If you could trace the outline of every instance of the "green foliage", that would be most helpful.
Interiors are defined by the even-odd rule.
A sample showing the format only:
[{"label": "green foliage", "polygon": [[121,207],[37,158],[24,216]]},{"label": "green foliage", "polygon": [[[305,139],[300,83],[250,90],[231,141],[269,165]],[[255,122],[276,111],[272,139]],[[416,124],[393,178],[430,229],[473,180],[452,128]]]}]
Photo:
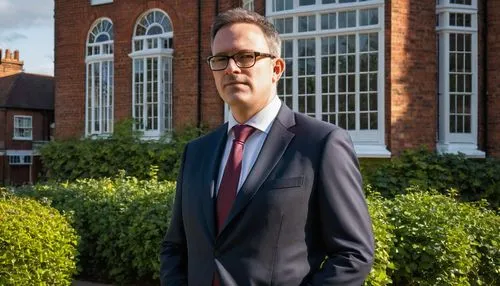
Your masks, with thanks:
[{"label": "green foliage", "polygon": [[395,285],[498,285],[499,271],[499,256],[498,247],[499,243],[500,223],[499,216],[479,205],[470,203],[459,203],[453,198],[438,194],[433,194],[419,190],[408,190],[407,195],[397,195],[394,200],[388,201],[390,212],[390,222],[394,228],[395,241],[391,253],[391,259],[395,267],[392,279]]},{"label": "green foliage", "polygon": [[155,176],[156,169],[150,172],[153,178],[146,180],[140,180],[130,177],[126,177],[124,172],[120,172],[119,176],[115,178],[89,179],[81,179],[71,183],[53,183],[31,187],[27,186],[17,190],[18,194],[33,196],[42,199],[48,198],[51,202],[52,206],[62,211],[72,212],[74,216],[74,227],[81,236],[80,253],[80,266],[83,271],[82,276],[103,281],[111,281],[119,284],[132,283],[139,281],[153,281],[158,278],[159,266],[159,245],[165,233],[169,220],[175,192],[175,184],[170,182],[158,182]]},{"label": "green foliage", "polygon": [[[426,192],[421,188],[412,187],[391,199],[385,198],[367,186],[367,202],[373,225],[376,249],[373,269],[364,285],[497,285],[500,280],[500,217],[494,211],[487,209],[485,201],[473,203],[459,203],[454,197]],[[116,178],[84,179],[69,183],[54,183],[18,188],[16,194],[32,196],[47,202],[59,210],[73,215],[73,225],[81,236],[79,266],[86,277],[121,285],[125,284],[142,285],[147,281],[152,284],[158,283],[159,262],[158,257],[159,246],[170,219],[175,191],[175,183],[157,181],[156,174],[158,170],[153,168],[149,172],[150,180],[140,180],[127,176],[122,171]],[[457,194],[452,190],[451,195]]]},{"label": "green foliage", "polygon": [[445,195],[448,189],[453,188],[459,191],[459,198],[464,201],[478,201],[482,199],[487,199],[493,209],[498,208],[500,201],[500,160],[491,158],[483,159],[468,159],[462,154],[458,155],[448,154],[440,155],[422,148],[415,150],[407,150],[400,156],[384,163],[378,164],[376,168],[364,167],[371,170],[364,173],[364,180],[385,197],[392,197],[405,191],[412,190],[409,186],[419,186],[423,189],[434,189]]},{"label": "green foliage", "polygon": [[394,266],[391,261],[390,252],[393,247],[393,242],[394,238],[392,225],[388,223],[388,217],[389,209],[386,200],[376,193],[372,192],[369,186],[367,192],[371,194],[367,198],[368,207],[372,222],[375,241],[375,254],[373,267],[365,283],[368,286],[379,286],[388,285],[392,282],[390,275],[394,268]]},{"label": "green foliage", "polygon": [[69,225],[68,218],[61,215],[55,209],[28,198],[21,198],[11,195],[4,189],[0,189],[0,285],[71,285],[72,277],[76,272],[76,247],[78,239],[73,228]]},{"label": "green foliage", "polygon": [[158,141],[148,140],[141,140],[141,133],[132,131],[132,121],[126,121],[116,125],[113,135],[108,138],[87,138],[80,140],[53,141],[41,148],[41,156],[45,170],[45,175],[47,179],[72,181],[81,178],[114,177],[119,170],[124,170],[127,175],[146,180],[151,166],[159,166],[158,177],[162,180],[176,180],[184,147],[187,142],[205,132],[206,128],[201,129],[188,127],[178,133],[174,133],[171,139],[167,136]]}]

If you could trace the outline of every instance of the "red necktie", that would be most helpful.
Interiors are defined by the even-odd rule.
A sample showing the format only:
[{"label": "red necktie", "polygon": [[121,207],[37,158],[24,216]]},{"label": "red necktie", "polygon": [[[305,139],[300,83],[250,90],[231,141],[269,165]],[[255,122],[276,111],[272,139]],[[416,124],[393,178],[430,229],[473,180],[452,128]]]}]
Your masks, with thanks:
[{"label": "red necktie", "polygon": [[237,125],[233,127],[234,137],[231,149],[224,171],[221,181],[218,193],[216,205],[217,229],[219,234],[236,197],[241,169],[244,145],[246,141],[255,130],[254,127],[246,125]]},{"label": "red necktie", "polygon": [[[252,126],[244,125],[237,125],[233,127],[234,137],[230,152],[221,181],[217,197],[216,207],[217,231],[219,234],[236,197],[240,174],[241,172],[241,164],[242,162],[244,145],[246,141],[255,130]],[[212,286],[217,286],[221,285],[219,275],[215,272],[212,282]]]}]

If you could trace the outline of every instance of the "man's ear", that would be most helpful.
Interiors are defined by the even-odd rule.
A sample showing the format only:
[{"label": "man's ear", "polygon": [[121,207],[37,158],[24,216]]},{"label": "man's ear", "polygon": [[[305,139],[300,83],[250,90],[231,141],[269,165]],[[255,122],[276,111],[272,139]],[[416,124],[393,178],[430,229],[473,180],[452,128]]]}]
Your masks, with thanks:
[{"label": "man's ear", "polygon": [[273,73],[273,78],[272,76],[273,83],[274,83],[278,82],[285,69],[285,61],[281,58],[277,58],[274,60]]}]

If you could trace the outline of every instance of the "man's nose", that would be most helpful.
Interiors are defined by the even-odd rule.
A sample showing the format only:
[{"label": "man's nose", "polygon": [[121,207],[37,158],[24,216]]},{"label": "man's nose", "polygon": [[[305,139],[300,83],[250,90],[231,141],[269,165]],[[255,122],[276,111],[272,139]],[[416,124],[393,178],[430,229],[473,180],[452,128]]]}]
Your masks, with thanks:
[{"label": "man's nose", "polygon": [[239,73],[241,71],[239,67],[237,65],[234,59],[233,58],[229,58],[228,61],[227,68],[226,66],[225,73],[228,74],[235,73]]}]

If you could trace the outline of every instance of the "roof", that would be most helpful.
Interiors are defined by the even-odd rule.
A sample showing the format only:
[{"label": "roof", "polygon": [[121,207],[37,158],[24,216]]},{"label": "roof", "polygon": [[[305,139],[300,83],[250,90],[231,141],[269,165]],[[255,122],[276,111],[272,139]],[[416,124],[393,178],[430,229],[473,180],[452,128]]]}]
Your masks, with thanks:
[{"label": "roof", "polygon": [[54,110],[54,77],[50,76],[31,74],[22,72],[8,76],[0,77],[0,107],[28,109],[33,109]]}]

